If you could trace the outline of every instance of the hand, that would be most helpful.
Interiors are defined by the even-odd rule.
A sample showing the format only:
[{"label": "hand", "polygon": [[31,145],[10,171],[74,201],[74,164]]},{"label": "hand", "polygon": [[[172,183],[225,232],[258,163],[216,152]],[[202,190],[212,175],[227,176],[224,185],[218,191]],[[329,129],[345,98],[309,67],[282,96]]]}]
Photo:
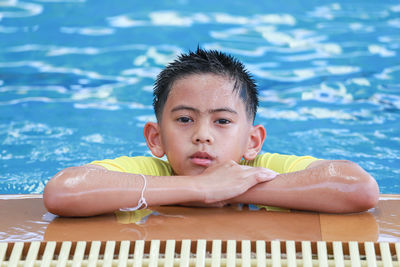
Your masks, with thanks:
[{"label": "hand", "polygon": [[194,177],[196,183],[196,187],[204,194],[203,201],[206,204],[221,202],[223,203],[227,200],[238,196],[242,194],[252,187],[259,183],[267,182],[275,178],[279,174],[267,168],[257,167],[253,167],[241,165],[231,160],[230,162],[219,164],[206,169],[202,174]]}]

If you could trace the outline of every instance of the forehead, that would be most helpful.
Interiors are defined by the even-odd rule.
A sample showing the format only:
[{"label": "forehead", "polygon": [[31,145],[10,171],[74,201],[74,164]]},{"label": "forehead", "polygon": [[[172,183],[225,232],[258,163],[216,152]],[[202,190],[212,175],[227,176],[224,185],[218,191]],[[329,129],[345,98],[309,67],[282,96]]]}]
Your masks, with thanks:
[{"label": "forehead", "polygon": [[221,105],[233,107],[234,106],[245,106],[238,94],[238,90],[234,90],[235,81],[226,76],[205,73],[207,74],[193,74],[182,77],[174,82],[171,87],[166,104],[167,106],[177,102],[188,101],[195,105],[196,103],[209,106],[216,106]]}]

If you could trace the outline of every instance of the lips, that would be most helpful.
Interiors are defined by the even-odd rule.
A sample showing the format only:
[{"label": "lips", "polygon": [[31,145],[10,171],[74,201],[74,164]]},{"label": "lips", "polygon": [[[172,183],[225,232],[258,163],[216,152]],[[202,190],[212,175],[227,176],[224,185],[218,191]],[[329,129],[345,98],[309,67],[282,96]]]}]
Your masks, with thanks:
[{"label": "lips", "polygon": [[196,165],[201,166],[207,167],[211,164],[214,159],[214,157],[209,154],[205,152],[195,152],[190,158],[191,162]]}]

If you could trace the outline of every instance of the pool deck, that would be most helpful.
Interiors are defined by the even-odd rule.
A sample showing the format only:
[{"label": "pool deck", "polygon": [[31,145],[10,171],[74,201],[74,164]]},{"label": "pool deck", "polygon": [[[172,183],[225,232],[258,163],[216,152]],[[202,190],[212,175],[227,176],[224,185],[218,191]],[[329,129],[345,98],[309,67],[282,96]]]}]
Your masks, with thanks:
[{"label": "pool deck", "polygon": [[34,241],[76,241],[81,240],[90,241],[97,240],[101,241],[112,240],[166,240],[170,239],[179,240],[190,239],[194,240],[203,239],[211,240],[215,239],[224,240],[304,240],[317,241],[400,242],[400,195],[381,195],[378,206],[364,213],[346,214],[329,214],[295,211],[286,212],[280,211],[252,210],[245,206],[241,207],[211,208],[193,208],[174,206],[153,207],[140,213],[115,213],[85,218],[64,218],[55,216],[47,212],[43,204],[42,195],[0,195],[0,238],[1,242]]}]

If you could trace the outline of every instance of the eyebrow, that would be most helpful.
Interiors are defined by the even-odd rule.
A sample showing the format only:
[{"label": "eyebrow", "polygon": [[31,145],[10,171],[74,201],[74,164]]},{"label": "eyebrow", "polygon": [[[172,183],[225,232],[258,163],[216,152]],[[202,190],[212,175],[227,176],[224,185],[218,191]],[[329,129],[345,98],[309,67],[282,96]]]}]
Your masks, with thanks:
[{"label": "eyebrow", "polygon": [[[174,112],[182,110],[188,110],[196,113],[200,113],[200,110],[189,106],[181,105],[179,105],[175,107],[170,111],[173,112]],[[227,107],[224,107],[220,108],[208,110],[208,114],[209,113],[227,112],[238,115],[238,112],[233,109]]]}]

